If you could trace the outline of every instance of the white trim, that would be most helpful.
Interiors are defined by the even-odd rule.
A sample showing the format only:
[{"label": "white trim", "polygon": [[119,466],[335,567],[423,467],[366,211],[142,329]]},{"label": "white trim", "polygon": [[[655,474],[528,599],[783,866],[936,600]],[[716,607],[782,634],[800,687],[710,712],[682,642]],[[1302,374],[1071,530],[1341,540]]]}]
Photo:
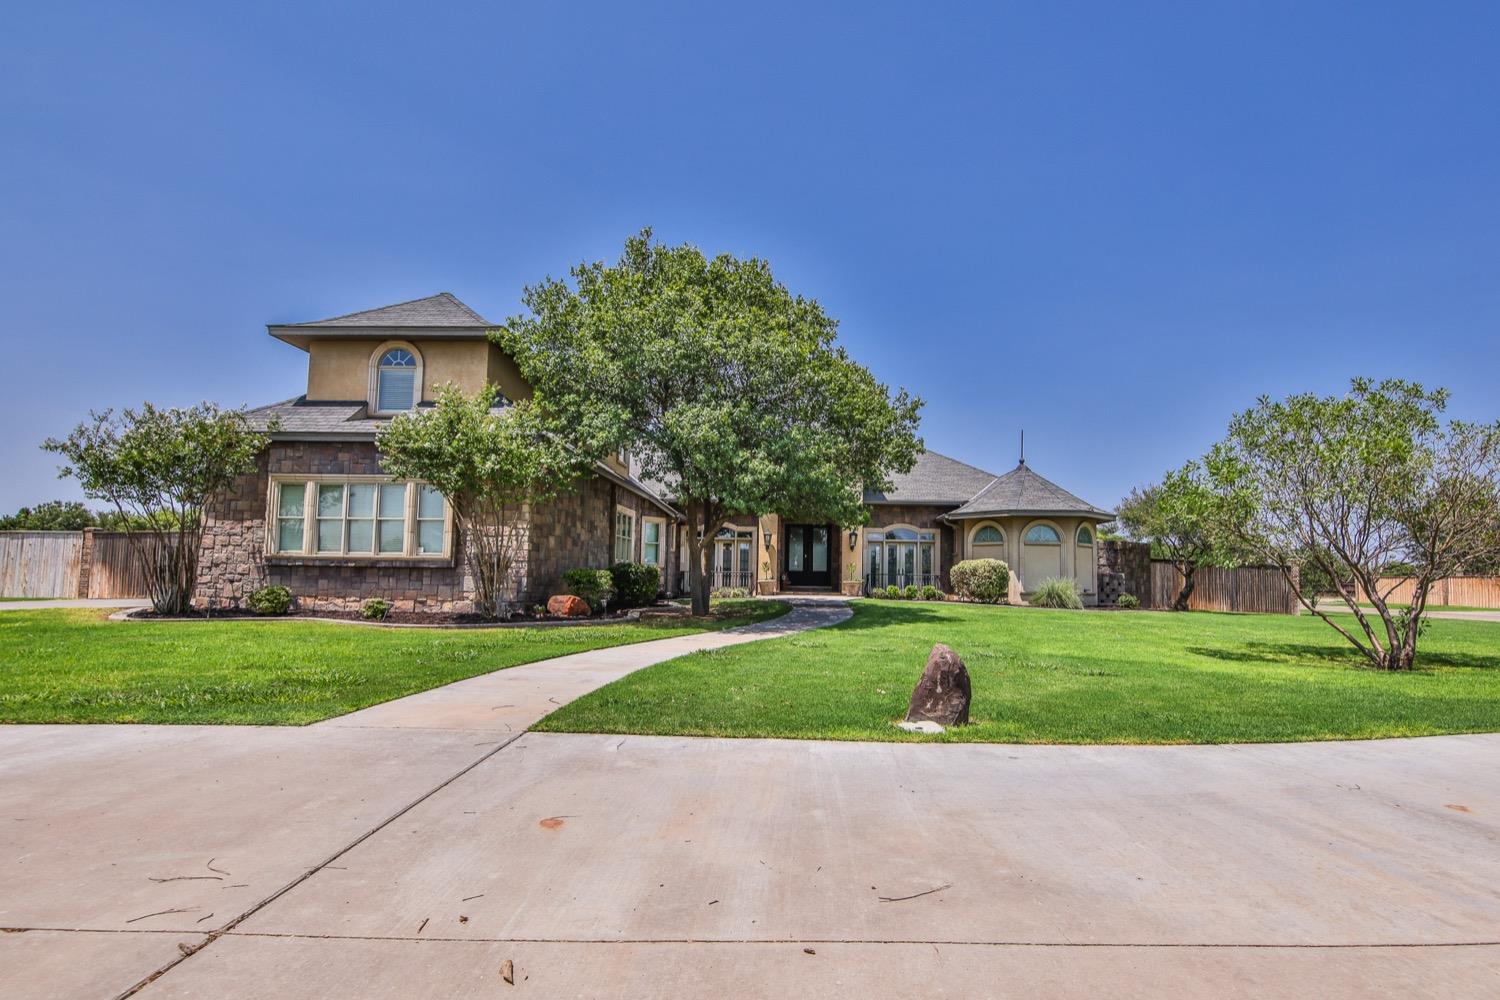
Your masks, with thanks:
[{"label": "white trim", "polygon": [[[637,538],[637,514],[633,509],[617,504],[611,534],[611,563],[636,562],[635,558]],[[630,550],[624,559],[619,558],[619,517],[624,514],[630,522]]]},{"label": "white trim", "polygon": [[[641,530],[640,548],[642,564],[655,566],[659,571],[665,571],[668,553],[667,524],[666,519],[661,517],[643,515],[640,519],[639,526]],[[657,561],[653,563],[646,563],[646,548],[645,529],[647,525],[658,525],[658,536],[657,540],[658,554]]]},{"label": "white trim", "polygon": [[380,344],[371,355],[368,362],[367,408],[371,416],[389,416],[410,410],[399,410],[387,411],[379,409],[379,359],[388,351],[394,349],[406,350],[412,354],[416,362],[414,377],[412,409],[416,408],[423,400],[425,383],[425,366],[422,354],[412,343],[402,340],[390,340]]}]

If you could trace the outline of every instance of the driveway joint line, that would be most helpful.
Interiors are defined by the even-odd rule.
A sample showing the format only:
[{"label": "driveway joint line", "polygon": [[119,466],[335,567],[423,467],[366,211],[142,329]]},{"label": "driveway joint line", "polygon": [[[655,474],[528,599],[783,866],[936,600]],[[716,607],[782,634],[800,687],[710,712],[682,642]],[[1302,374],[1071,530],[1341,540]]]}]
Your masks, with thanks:
[{"label": "driveway joint line", "polygon": [[205,949],[255,914],[295,888],[460,778],[505,749],[523,735],[524,731],[512,735],[401,808],[274,892],[215,930],[208,931],[202,943],[180,955],[118,995],[114,1000],[127,1000],[187,960]]}]

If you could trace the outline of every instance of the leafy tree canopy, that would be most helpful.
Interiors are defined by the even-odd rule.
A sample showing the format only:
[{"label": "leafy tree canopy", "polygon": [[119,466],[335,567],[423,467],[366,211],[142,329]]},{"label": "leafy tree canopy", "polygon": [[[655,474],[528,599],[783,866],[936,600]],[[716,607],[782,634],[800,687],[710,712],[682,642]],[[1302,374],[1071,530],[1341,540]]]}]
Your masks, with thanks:
[{"label": "leafy tree canopy", "polygon": [[21,507],[16,514],[0,517],[0,530],[63,531],[75,531],[97,526],[98,522],[97,516],[79,501],[52,500],[29,507]]},{"label": "leafy tree canopy", "polygon": [[[1213,449],[1205,462],[1216,490],[1233,512],[1229,519],[1243,544],[1265,561],[1288,567],[1307,560],[1315,567],[1308,579],[1332,584],[1353,613],[1354,628],[1346,628],[1320,611],[1291,574],[1287,577],[1302,603],[1342,634],[1377,667],[1408,670],[1413,664],[1429,587],[1437,580],[1481,561],[1500,544],[1500,424],[1441,423],[1449,393],[1395,378],[1378,383],[1358,377],[1345,396],[1294,395],[1277,402],[1266,397],[1232,420],[1227,439]],[[1392,611],[1378,582],[1385,569],[1398,562],[1409,568],[1415,589],[1409,611]],[[1373,614],[1360,606],[1362,596],[1373,606]]]},{"label": "leafy tree canopy", "polygon": [[521,518],[527,505],[547,500],[592,465],[586,456],[547,429],[534,405],[524,401],[497,409],[497,391],[490,386],[471,397],[450,383],[440,388],[434,407],[399,415],[382,430],[377,441],[385,471],[395,477],[423,480],[443,494],[449,502],[461,532],[461,548],[475,583],[476,602],[482,612],[497,618],[514,596],[512,569],[526,538]]},{"label": "leafy tree canopy", "polygon": [[196,578],[205,509],[230,491],[236,477],[254,469],[258,454],[267,446],[269,435],[250,428],[243,413],[206,402],[183,408],[159,408],[147,402],[138,410],[94,412],[65,439],[48,439],[42,447],[65,458],[59,476],[76,476],[86,496],[113,504],[120,528],[128,532],[156,611],[182,614],[190,609]]},{"label": "leafy tree canopy", "polygon": [[1196,568],[1206,565],[1233,565],[1238,555],[1225,519],[1227,506],[1214,491],[1199,462],[1189,462],[1180,469],[1168,472],[1160,483],[1134,490],[1118,507],[1118,520],[1134,539],[1150,542],[1155,556],[1159,553],[1174,564],[1183,578],[1183,584],[1173,604],[1173,610],[1188,611]]},{"label": "leafy tree canopy", "polygon": [[[893,394],[835,343],[836,323],[815,300],[796,295],[775,280],[767,261],[721,255],[709,260],[693,245],[663,246],[646,230],[628,240],[617,264],[587,263],[572,269],[571,282],[549,279],[525,290],[526,314],[514,318],[494,336],[516,361],[558,431],[595,456],[625,447],[638,457],[645,476],[665,483],[705,539],[731,514],[780,513],[853,525],[863,520],[862,490],[887,486],[891,472],[909,470],[921,445],[916,432],[921,401],[902,391]],[[706,612],[708,547],[690,530],[690,572],[695,612]]]}]

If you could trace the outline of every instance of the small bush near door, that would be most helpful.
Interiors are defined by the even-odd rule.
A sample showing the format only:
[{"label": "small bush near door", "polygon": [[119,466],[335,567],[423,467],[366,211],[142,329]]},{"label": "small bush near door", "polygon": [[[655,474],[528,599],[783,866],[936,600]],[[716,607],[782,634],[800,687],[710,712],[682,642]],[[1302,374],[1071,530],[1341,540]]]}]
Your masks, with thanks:
[{"label": "small bush near door", "polygon": [[613,584],[616,606],[622,608],[644,607],[655,603],[660,587],[660,577],[656,567],[644,564],[622,562],[613,564],[609,570]]},{"label": "small bush near door", "polygon": [[1003,561],[994,559],[972,559],[959,562],[952,567],[949,573],[949,580],[955,594],[962,600],[983,603],[999,603],[1005,600],[1008,592],[1010,576],[1009,566]]},{"label": "small bush near door", "polygon": [[1074,581],[1070,579],[1054,578],[1045,581],[1029,598],[1030,603],[1038,607],[1079,610],[1083,606]]},{"label": "small bush near door", "polygon": [[1121,593],[1116,600],[1116,606],[1123,609],[1138,609],[1140,605],[1139,599],[1132,594],[1126,593]]},{"label": "small bush near door", "polygon": [[925,585],[921,590],[921,599],[927,601],[935,601],[942,600],[944,595],[938,588],[932,585]]}]

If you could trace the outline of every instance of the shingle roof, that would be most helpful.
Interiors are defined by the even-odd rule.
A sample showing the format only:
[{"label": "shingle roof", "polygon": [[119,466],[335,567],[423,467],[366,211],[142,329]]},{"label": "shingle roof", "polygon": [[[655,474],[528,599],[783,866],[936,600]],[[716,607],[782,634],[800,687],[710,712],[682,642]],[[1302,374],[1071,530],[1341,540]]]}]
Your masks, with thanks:
[{"label": "shingle roof", "polygon": [[864,498],[867,503],[935,504],[963,504],[997,478],[994,474],[933,451],[922,451],[919,455],[910,473],[892,475],[892,489],[885,491],[866,491]]},{"label": "shingle roof", "polygon": [[361,328],[487,328],[493,325],[449,292],[441,292],[432,296],[320,320],[279,325],[296,328],[316,327]]},{"label": "shingle roof", "polygon": [[[247,420],[253,429],[266,430],[274,420],[278,426],[272,438],[299,440],[352,440],[373,441],[378,431],[389,423],[392,417],[370,417],[367,404],[362,401],[308,401],[303,395],[295,398],[246,411]],[[596,466],[599,472],[614,479],[674,515],[678,513],[656,490],[633,475],[622,475],[601,462]],[[495,404],[491,412],[504,408],[504,402]]]},{"label": "shingle roof", "polygon": [[1014,469],[990,483],[948,516],[961,518],[989,515],[1018,514],[1085,514],[1107,519],[1115,516],[1110,512],[1097,508],[1036,473],[1022,462]]}]

